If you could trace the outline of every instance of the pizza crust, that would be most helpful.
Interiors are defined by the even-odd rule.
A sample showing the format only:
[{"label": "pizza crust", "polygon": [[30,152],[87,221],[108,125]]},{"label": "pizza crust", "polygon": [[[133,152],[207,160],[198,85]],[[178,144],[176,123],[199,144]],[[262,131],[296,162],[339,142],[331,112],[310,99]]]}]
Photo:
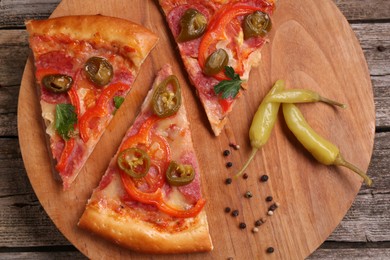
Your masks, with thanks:
[{"label": "pizza crust", "polygon": [[208,225],[205,211],[203,210],[196,218],[195,224],[186,230],[174,233],[164,232],[158,231],[152,224],[126,216],[121,216],[109,208],[105,208],[89,204],[79,221],[78,226],[97,233],[107,239],[120,245],[131,249],[135,251],[148,253],[163,254],[189,253],[194,252],[204,252],[211,251],[213,247],[209,233]]},{"label": "pizza crust", "polygon": [[111,45],[113,48],[118,47],[120,48],[127,47],[123,52],[133,62],[136,67],[140,67],[150,50],[154,47],[157,42],[158,38],[155,34],[142,26],[127,20],[119,18],[99,15],[82,15],[80,16],[68,16],[48,19],[46,20],[30,20],[25,23],[28,31],[31,36],[40,35],[53,36],[64,35],[68,36],[72,39],[76,40],[107,44]]}]

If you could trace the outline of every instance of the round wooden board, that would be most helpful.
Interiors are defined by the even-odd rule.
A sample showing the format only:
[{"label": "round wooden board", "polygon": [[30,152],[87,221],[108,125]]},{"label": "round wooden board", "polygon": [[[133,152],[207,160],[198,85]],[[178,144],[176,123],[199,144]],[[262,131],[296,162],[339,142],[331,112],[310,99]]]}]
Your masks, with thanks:
[{"label": "round wooden board", "polygon": [[[266,247],[273,246],[276,252],[266,257],[274,259],[288,258],[297,259],[306,257],[318,247],[333,231],[350,207],[361,185],[361,179],[348,170],[320,165],[305,151],[288,130],[281,115],[268,143],[257,155],[247,171],[249,178],[245,181],[241,179],[228,186],[224,184],[224,180],[238,170],[249,154],[248,131],[253,114],[267,91],[276,79],[286,79],[288,88],[305,88],[317,91],[326,96],[348,104],[348,109],[340,110],[321,104],[308,104],[299,106],[314,129],[338,145],[346,158],[366,171],[371,157],[375,126],[375,115],[371,83],[366,63],[360,46],[348,23],[332,1],[280,0],[273,19],[274,25],[270,36],[271,42],[263,48],[261,65],[252,71],[249,84],[250,88],[240,99],[231,115],[225,131],[217,138],[213,136],[209,124],[193,89],[189,84],[174,42],[156,1],[128,0],[105,1],[101,0],[63,0],[54,13],[52,17],[76,14],[100,14],[122,17],[144,25],[159,35],[160,41],[144,64],[132,90],[74,184],[71,190],[63,193],[61,184],[55,181],[51,174],[50,161],[42,128],[40,107],[35,89],[32,60],[28,60],[23,77],[19,96],[18,119],[19,140],[26,169],[33,187],[43,207],[59,229],[79,250],[92,259],[125,258],[150,259],[149,255],[134,253],[80,229],[76,225],[93,190],[97,185],[126,130],[130,126],[136,115],[156,72],[165,63],[173,63],[174,70],[182,82],[194,141],[202,172],[203,195],[208,201],[206,208],[214,249],[211,253],[191,254],[194,259],[225,259],[230,256],[236,259],[265,259]],[[281,205],[255,235],[251,231],[255,220],[265,216],[269,205],[264,201],[267,195],[272,195]],[[229,141],[236,141],[242,148],[238,151],[233,150],[229,157],[222,157],[222,151],[229,148]],[[235,219],[223,211],[226,206],[240,210],[240,215]],[[266,172],[270,177],[269,182],[261,183],[257,179]],[[247,199],[242,196],[248,190],[254,194],[253,198]],[[241,231],[238,227],[239,222],[245,222],[248,228]],[[225,168],[226,161],[233,161],[233,168]],[[173,259],[171,256],[153,256],[159,258]]]}]

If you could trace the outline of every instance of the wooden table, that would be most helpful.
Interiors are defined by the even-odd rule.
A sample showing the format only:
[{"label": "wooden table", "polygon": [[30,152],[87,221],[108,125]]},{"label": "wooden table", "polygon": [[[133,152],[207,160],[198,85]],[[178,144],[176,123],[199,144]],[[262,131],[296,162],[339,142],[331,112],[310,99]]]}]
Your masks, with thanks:
[{"label": "wooden table", "polygon": [[[26,32],[22,21],[31,18],[47,18],[57,5],[60,0],[0,0],[0,177],[0,259],[38,259],[71,258],[84,259],[85,257],[64,238],[48,217],[34,194],[26,174],[19,148],[17,132],[17,103],[21,77],[29,51]],[[376,132],[374,150],[368,173],[373,179],[375,184],[371,189],[363,186],[350,210],[333,234],[308,258],[313,259],[355,258],[360,259],[390,259],[390,183],[388,179],[390,175],[390,2],[386,0],[373,0],[369,2],[361,0],[336,0],[335,2],[348,19],[360,42],[368,63],[374,90],[376,110]]]}]

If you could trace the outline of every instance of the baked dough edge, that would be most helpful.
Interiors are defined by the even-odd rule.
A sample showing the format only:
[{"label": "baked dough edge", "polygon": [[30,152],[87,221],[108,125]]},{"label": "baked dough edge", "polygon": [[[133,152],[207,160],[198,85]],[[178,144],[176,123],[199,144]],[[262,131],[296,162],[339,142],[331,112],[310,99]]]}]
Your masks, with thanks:
[{"label": "baked dough edge", "polygon": [[29,20],[25,22],[27,30],[31,36],[40,35],[55,36],[62,35],[66,35],[75,40],[82,40],[90,42],[101,42],[109,44],[113,46],[122,47],[127,46],[129,48],[125,55],[133,61],[135,66],[140,67],[142,63],[150,51],[156,44],[158,40],[158,36],[141,25],[128,20],[115,17],[96,15],[77,15],[75,16],[66,16],[41,20]]},{"label": "baked dough edge", "polygon": [[188,229],[175,233],[161,232],[154,228],[150,223],[137,219],[124,216],[120,216],[109,208],[104,208],[100,207],[95,205],[88,205],[79,221],[78,226],[82,228],[98,234],[109,240],[138,252],[161,254],[170,254],[200,252],[207,252],[213,249],[206,216],[205,210],[202,210],[197,217],[196,224]]}]

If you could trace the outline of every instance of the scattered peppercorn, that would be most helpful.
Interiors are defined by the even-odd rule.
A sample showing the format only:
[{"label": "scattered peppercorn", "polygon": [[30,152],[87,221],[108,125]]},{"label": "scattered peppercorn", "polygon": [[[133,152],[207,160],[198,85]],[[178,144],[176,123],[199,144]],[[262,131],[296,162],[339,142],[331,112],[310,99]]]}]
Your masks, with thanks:
[{"label": "scattered peppercorn", "polygon": [[223,154],[225,157],[230,155],[230,151],[229,150],[225,150],[223,153]]},{"label": "scattered peppercorn", "polygon": [[242,222],[239,224],[239,228],[241,229],[245,229],[246,228],[246,224]]},{"label": "scattered peppercorn", "polygon": [[275,211],[277,207],[276,204],[272,204],[269,208],[270,211]]},{"label": "scattered peppercorn", "polygon": [[233,163],[231,162],[227,162],[226,165],[227,168],[229,168],[233,166]]},{"label": "scattered peppercorn", "polygon": [[380,52],[382,52],[386,50],[386,48],[382,45],[381,45],[377,47],[377,50]]},{"label": "scattered peppercorn", "polygon": [[247,173],[244,173],[243,175],[243,179],[248,179],[248,177],[249,177]]},{"label": "scattered peppercorn", "polygon": [[228,185],[232,183],[232,179],[231,178],[227,178],[225,181],[225,185],[226,184]]},{"label": "scattered peppercorn", "polygon": [[271,216],[275,213],[273,211],[269,210],[267,213],[267,215]]},{"label": "scattered peppercorn", "polygon": [[266,199],[267,202],[271,202],[273,199],[273,197],[271,196],[267,196]]},{"label": "scattered peppercorn", "polygon": [[234,260],[234,258],[232,257],[228,257],[227,260]]},{"label": "scattered peppercorn", "polygon": [[257,220],[255,223],[256,228],[257,227],[262,225],[264,223],[260,220]]},{"label": "scattered peppercorn", "polygon": [[226,213],[230,213],[231,209],[230,207],[226,207],[225,210]]},{"label": "scattered peppercorn", "polygon": [[274,252],[274,248],[272,247],[268,247],[266,251],[268,253],[273,253]]},{"label": "scattered peppercorn", "polygon": [[264,182],[268,181],[268,177],[269,179],[268,175],[263,175],[260,177],[260,181],[262,182]]},{"label": "scattered peppercorn", "polygon": [[247,198],[252,198],[253,196],[253,194],[249,191],[247,191],[244,196]]},{"label": "scattered peppercorn", "polygon": [[232,213],[233,218],[234,217],[237,217],[239,215],[239,211],[238,210],[234,210]]},{"label": "scattered peppercorn", "polygon": [[254,227],[252,230],[253,233],[256,233],[260,230],[256,227]]},{"label": "scattered peppercorn", "polygon": [[236,150],[239,150],[240,148],[240,146],[239,145],[234,143],[230,143],[229,146]]}]

